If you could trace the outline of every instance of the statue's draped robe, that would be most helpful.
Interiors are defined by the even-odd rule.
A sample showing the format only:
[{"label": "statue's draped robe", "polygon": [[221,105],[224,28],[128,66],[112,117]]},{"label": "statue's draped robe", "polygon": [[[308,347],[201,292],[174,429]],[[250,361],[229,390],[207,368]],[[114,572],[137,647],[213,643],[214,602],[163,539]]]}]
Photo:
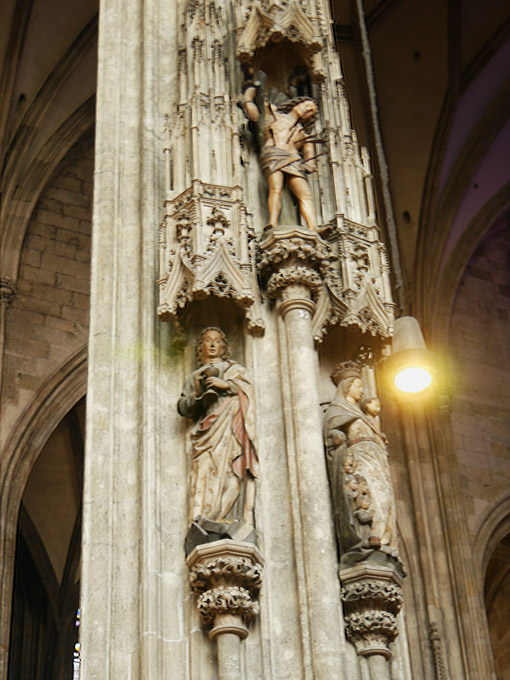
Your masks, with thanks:
[{"label": "statue's draped robe", "polygon": [[[370,506],[372,521],[369,534],[381,538],[381,544],[397,548],[395,506],[387,450],[376,424],[356,405],[349,402],[341,395],[337,395],[326,411],[325,428],[327,447],[327,462],[334,507],[336,531],[342,553],[361,550],[362,533],[353,515],[351,504],[346,496],[346,483],[345,460],[347,452],[353,461],[353,474],[363,477],[368,487],[371,499]],[[340,446],[334,446],[332,440],[336,432],[345,433],[345,438]]]},{"label": "statue's draped robe", "polygon": [[220,522],[232,520],[243,515],[244,487],[249,477],[256,478],[258,461],[254,445],[255,429],[253,388],[246,376],[244,367],[234,361],[225,360],[212,364],[221,371],[219,377],[229,383],[229,391],[218,390],[219,396],[204,412],[195,396],[195,383],[210,363],[193,372],[187,379],[177,407],[181,415],[194,419],[195,423],[191,431],[192,455],[191,496],[190,519],[205,518]]}]

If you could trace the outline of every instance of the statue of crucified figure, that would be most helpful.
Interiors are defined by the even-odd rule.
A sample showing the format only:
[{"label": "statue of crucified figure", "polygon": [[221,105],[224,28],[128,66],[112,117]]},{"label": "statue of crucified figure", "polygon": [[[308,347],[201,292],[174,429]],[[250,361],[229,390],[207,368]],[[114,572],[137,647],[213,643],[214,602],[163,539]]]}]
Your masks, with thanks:
[{"label": "statue of crucified figure", "polygon": [[[260,161],[269,189],[268,201],[269,219],[268,227],[278,226],[282,202],[281,198],[285,180],[290,191],[295,197],[298,203],[301,216],[309,229],[319,231],[307,175],[318,170],[315,161],[316,156],[314,144],[315,139],[310,130],[317,117],[318,109],[314,101],[308,97],[295,97],[275,106],[266,99],[264,101],[263,131],[264,143],[260,153]],[[256,102],[257,88],[254,84],[245,90],[242,100],[242,106],[248,118],[254,123],[259,124],[262,112]]]}]

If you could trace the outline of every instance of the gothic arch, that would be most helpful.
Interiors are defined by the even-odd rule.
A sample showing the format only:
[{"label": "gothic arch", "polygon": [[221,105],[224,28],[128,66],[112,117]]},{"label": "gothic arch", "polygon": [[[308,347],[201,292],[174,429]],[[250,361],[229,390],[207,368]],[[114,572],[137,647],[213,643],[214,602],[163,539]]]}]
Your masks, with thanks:
[{"label": "gothic arch", "polygon": [[473,556],[477,574],[483,583],[488,562],[495,548],[498,544],[506,535],[510,533],[510,491],[504,494],[487,509],[481,520],[474,542],[473,551]]},{"label": "gothic arch", "polygon": [[20,119],[6,149],[5,164],[0,182],[3,196],[2,219],[4,232],[2,238],[2,274],[16,282],[24,235],[33,210],[45,186],[69,151],[83,138],[91,135],[95,121],[95,95],[84,97],[80,105],[66,112],[67,117],[63,120],[58,118],[58,109],[64,105],[57,99],[70,90],[70,81],[79,70],[82,60],[94,47],[97,37],[97,15],[84,28],[56,64]]},{"label": "gothic arch", "polygon": [[[491,650],[496,668],[501,662],[501,658],[498,659],[498,650],[494,646],[494,635],[490,635],[494,624],[490,622],[490,616],[489,603],[487,599],[487,587],[492,557],[498,549],[506,537],[510,536],[510,494],[508,491],[489,507],[481,522],[475,538],[473,554],[478,580],[478,590],[480,594],[480,608],[487,615],[480,617],[479,625],[481,629],[481,634],[487,639],[487,648]],[[505,663],[505,671],[508,671],[508,667]],[[493,595],[496,590],[492,589]]]},{"label": "gothic arch", "polygon": [[436,295],[428,297],[430,307],[426,311],[431,321],[431,334],[435,340],[446,340],[448,336],[452,310],[458,286],[470,259],[484,237],[494,225],[500,216],[510,209],[510,183],[506,183],[483,207],[469,222],[455,249],[451,254],[444,267],[442,276],[439,278],[436,290]]},{"label": "gothic arch", "polygon": [[[510,113],[510,90],[505,83],[464,142],[451,169],[442,181],[441,176],[444,166],[451,126],[455,123],[455,108],[450,100],[451,94],[446,97],[435,136],[436,142],[433,146],[433,152],[429,165],[422,204],[422,217],[418,237],[418,245],[416,249],[417,298],[422,302],[433,299],[441,299],[442,280],[445,276],[450,278],[451,260],[458,249],[462,249],[462,243],[470,233],[472,223],[509,188],[504,187],[489,199],[476,215],[472,215],[454,246],[453,252],[447,262],[442,260],[458,210],[468,190],[473,177],[484,161],[486,155],[491,153],[495,140],[506,124]],[[428,319],[433,322],[435,310],[424,309]],[[431,294],[431,286],[435,287],[437,294]],[[459,279],[464,270],[460,270]],[[427,257],[422,256],[426,251]],[[439,284],[434,286],[436,280]]]},{"label": "gothic arch", "polygon": [[7,653],[9,642],[12,586],[18,514],[22,497],[31,471],[46,442],[59,423],[76,403],[85,395],[87,375],[87,349],[85,345],[59,368],[53,374],[42,386],[30,405],[18,420],[6,445],[2,462],[2,476],[0,480],[0,572],[2,608],[0,612],[0,678],[7,672]]}]

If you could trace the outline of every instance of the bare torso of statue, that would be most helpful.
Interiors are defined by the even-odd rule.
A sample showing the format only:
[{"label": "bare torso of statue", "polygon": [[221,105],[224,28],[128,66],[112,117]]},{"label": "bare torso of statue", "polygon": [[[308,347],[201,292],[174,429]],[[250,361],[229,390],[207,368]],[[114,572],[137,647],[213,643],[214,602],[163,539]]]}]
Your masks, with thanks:
[{"label": "bare torso of statue", "polygon": [[[260,154],[261,165],[267,181],[269,192],[268,198],[269,226],[277,226],[281,209],[281,196],[285,180],[289,189],[298,202],[301,215],[308,228],[317,232],[317,223],[312,196],[306,174],[316,171],[314,143],[311,141],[310,128],[317,116],[317,107],[314,101],[306,96],[289,100],[276,107],[266,100],[263,132],[265,142]],[[260,119],[260,110],[255,103],[256,87],[249,87],[245,92],[243,98],[243,106],[249,119],[257,124]]]}]

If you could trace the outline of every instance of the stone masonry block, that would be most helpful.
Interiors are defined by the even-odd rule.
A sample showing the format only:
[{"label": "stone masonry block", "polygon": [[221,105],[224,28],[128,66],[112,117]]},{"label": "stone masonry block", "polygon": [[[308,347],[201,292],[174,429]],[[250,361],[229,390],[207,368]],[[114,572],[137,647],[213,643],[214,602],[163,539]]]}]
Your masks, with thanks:
[{"label": "stone masonry block", "polygon": [[34,391],[38,388],[41,383],[41,376],[35,376],[21,373],[19,376],[18,383],[21,388],[25,389],[34,390]]},{"label": "stone masonry block", "polygon": [[89,268],[86,264],[78,262],[69,258],[57,256],[49,253],[43,253],[42,266],[56,272],[88,278],[89,274]]},{"label": "stone masonry block", "polygon": [[80,278],[59,273],[57,276],[57,286],[72,291],[77,291],[75,292],[86,294],[88,298],[90,287],[90,283],[88,279],[84,278]]},{"label": "stone masonry block", "polygon": [[55,272],[51,270],[47,270],[40,267],[33,267],[22,263],[20,270],[20,279],[45,284],[51,286],[55,284]]},{"label": "stone masonry block", "polygon": [[61,201],[44,196],[40,198],[37,208],[41,209],[58,214],[62,214],[63,205]]},{"label": "stone masonry block", "polygon": [[63,204],[63,214],[71,216],[82,220],[91,221],[91,205],[83,206],[79,206],[71,204]]},{"label": "stone masonry block", "polygon": [[90,299],[88,294],[84,294],[77,292],[72,292],[72,304],[82,309],[87,310],[89,309]]},{"label": "stone masonry block", "polygon": [[26,247],[23,252],[22,261],[24,265],[29,265],[36,268],[39,268],[41,264],[41,250],[33,249]]},{"label": "stone masonry block", "polygon": [[49,314],[55,316],[59,316],[61,312],[61,305],[57,303],[39,299],[34,297],[24,296],[21,298],[18,296],[19,303],[22,304],[25,309],[34,311],[44,315]]},{"label": "stone masonry block", "polygon": [[50,186],[45,193],[48,197],[56,199],[64,203],[86,207],[89,205],[90,201],[88,197],[83,195],[79,192],[74,191],[70,191],[66,189],[61,189],[55,186]]},{"label": "stone masonry block", "polygon": [[26,338],[22,345],[18,343],[10,343],[9,354],[25,357],[29,355],[36,357],[48,358],[50,353],[50,347],[48,343],[42,341]]},{"label": "stone masonry block", "polygon": [[92,174],[92,162],[89,167],[83,167],[73,166],[68,168],[65,175],[78,178],[82,180],[90,181]]},{"label": "stone masonry block", "polygon": [[54,317],[50,315],[46,315],[44,318],[44,323],[46,326],[60,330],[67,331],[71,333],[75,332],[77,328],[76,322],[68,319],[63,319],[59,317]]},{"label": "stone masonry block", "polygon": [[61,173],[55,177],[52,183],[53,187],[67,190],[78,193],[82,194],[82,181],[75,177]]},{"label": "stone masonry block", "polygon": [[66,306],[64,305],[62,309],[61,317],[65,319],[69,319],[80,323],[88,325],[89,319],[89,309],[84,309]]},{"label": "stone masonry block", "polygon": [[52,239],[56,237],[57,229],[56,227],[38,221],[33,219],[30,223],[29,230],[30,234],[37,234],[44,237]]}]

